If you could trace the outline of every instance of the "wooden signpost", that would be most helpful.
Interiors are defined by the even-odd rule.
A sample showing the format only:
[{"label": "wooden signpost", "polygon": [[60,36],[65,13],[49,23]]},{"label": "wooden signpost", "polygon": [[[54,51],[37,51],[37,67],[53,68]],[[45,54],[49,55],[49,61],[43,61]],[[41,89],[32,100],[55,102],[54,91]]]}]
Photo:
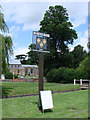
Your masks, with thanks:
[{"label": "wooden signpost", "polygon": [[48,53],[49,53],[49,51],[45,51],[43,50],[47,49],[47,37],[51,37],[50,36],[49,34],[42,33],[35,31],[33,31],[33,37],[36,36],[35,40],[37,41],[32,43],[36,43],[36,49],[32,49],[32,51],[36,51],[40,53],[39,66],[39,85],[38,83],[39,89],[38,88],[39,92],[39,100],[38,104],[39,110],[42,110],[44,114],[44,110],[47,109],[52,109],[53,107],[52,95],[50,90],[46,91],[43,91],[43,87],[44,81],[43,83],[43,78],[44,68],[43,70],[44,63],[43,56],[43,52]]}]

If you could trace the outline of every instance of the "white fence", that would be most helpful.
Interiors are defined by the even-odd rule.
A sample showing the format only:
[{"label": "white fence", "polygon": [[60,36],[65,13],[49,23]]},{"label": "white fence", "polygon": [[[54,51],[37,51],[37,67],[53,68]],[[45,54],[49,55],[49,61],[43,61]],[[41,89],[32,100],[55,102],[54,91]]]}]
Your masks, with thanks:
[{"label": "white fence", "polygon": [[89,82],[89,86],[90,84],[90,80],[84,80],[82,79],[78,80],[74,79],[74,85],[78,84],[75,82],[79,81],[80,85],[83,85],[83,81],[88,82]]}]

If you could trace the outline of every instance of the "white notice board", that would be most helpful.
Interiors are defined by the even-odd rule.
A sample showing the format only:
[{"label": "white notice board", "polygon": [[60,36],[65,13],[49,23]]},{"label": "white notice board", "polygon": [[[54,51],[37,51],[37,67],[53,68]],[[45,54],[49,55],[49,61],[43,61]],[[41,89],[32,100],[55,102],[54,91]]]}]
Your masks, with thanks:
[{"label": "white notice board", "polygon": [[41,99],[42,107],[43,110],[48,109],[52,109],[53,107],[53,103],[51,90],[46,90],[48,91],[40,91],[40,95]]}]

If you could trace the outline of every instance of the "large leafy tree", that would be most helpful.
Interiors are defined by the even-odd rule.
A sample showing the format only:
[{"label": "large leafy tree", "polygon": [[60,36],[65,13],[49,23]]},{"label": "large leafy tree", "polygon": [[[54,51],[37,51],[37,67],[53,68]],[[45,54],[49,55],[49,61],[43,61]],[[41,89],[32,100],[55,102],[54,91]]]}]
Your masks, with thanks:
[{"label": "large leafy tree", "polygon": [[42,21],[40,23],[40,27],[41,25],[40,31],[46,33],[50,34],[50,46],[51,50],[54,49],[55,51],[60,50],[61,52],[65,52],[65,51],[68,47],[67,45],[69,44],[73,44],[75,38],[76,39],[77,39],[77,35],[76,31],[72,29],[73,25],[72,24],[69,20],[68,14],[66,8],[63,8],[63,6],[57,5],[55,7],[51,6],[49,8],[44,15],[44,17]]},{"label": "large leafy tree", "polygon": [[[69,53],[68,44],[73,44],[74,40],[77,39],[77,35],[76,31],[72,28],[73,26],[71,22],[69,20],[68,14],[66,8],[62,7],[64,6],[57,5],[55,6],[50,6],[49,8],[44,15],[44,17],[42,21],[40,23],[40,32],[42,32],[50,34],[50,38],[48,39],[50,42],[50,52],[51,50],[50,54],[47,55],[46,53],[45,58],[45,63],[44,68],[47,69],[46,66],[48,66],[48,68],[47,73],[50,69],[55,68],[64,67],[65,65],[65,67],[69,64],[67,63],[71,60],[69,58],[73,57],[72,56],[71,54],[67,54]],[[67,58],[68,60],[68,61],[66,60]]]},{"label": "large leafy tree", "polygon": [[[12,40],[10,36],[4,36],[0,34],[0,78],[2,73],[5,74],[6,74],[7,68],[7,64],[8,66],[10,54],[14,53],[13,52],[12,46],[13,46]],[[2,8],[0,5],[0,31],[4,33],[7,32],[9,32],[9,30],[5,22],[4,18],[4,14],[2,12]]]}]

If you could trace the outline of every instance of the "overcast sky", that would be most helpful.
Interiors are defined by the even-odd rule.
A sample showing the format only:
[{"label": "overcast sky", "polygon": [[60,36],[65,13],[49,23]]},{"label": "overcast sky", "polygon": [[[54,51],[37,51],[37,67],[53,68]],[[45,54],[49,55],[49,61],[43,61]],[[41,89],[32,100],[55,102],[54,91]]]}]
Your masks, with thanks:
[{"label": "overcast sky", "polygon": [[[73,29],[75,29],[78,35],[78,39],[74,41],[73,45],[69,45],[70,49],[73,50],[74,46],[80,44],[85,48],[83,49],[88,50],[87,46],[88,38],[88,26],[90,29],[90,22],[88,19],[88,0],[80,0],[76,2],[74,1],[76,0],[64,0],[64,2],[59,2],[62,0],[58,0],[56,3],[56,0],[52,2],[52,0],[47,0],[44,2],[39,0],[39,1],[37,0],[37,2],[34,0],[32,1],[34,2],[30,2],[26,0],[19,0],[19,3],[18,0],[3,0],[3,1],[1,4],[3,9],[4,15],[5,20],[7,25],[8,26],[10,31],[10,36],[11,34],[14,45],[14,56],[20,54],[26,54],[28,50],[28,46],[32,43],[32,31],[38,31],[40,27],[39,25],[41,20],[43,19],[44,14],[47,9],[48,11],[49,6],[62,5],[66,8],[69,15],[70,20],[74,26]],[[89,26],[88,24],[89,21]],[[16,1],[18,2],[15,2]]]}]

